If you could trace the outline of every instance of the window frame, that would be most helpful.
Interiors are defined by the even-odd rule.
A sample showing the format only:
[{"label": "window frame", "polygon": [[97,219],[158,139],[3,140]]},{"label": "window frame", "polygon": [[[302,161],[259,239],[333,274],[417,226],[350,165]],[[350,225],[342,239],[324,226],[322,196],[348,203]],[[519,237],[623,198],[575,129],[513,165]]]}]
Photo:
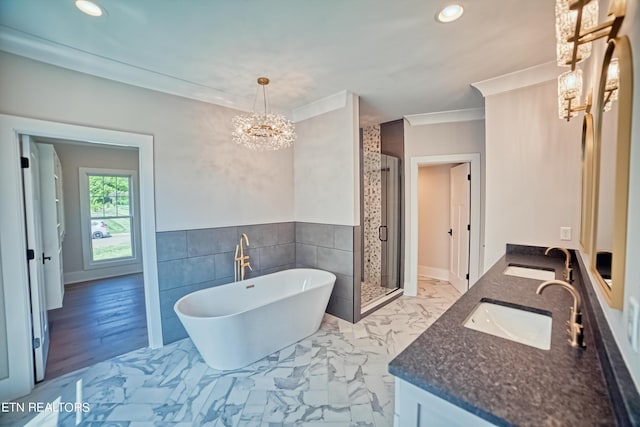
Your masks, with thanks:
[{"label": "window frame", "polygon": [[[85,270],[90,270],[102,268],[116,267],[139,263],[141,262],[141,248],[138,212],[138,189],[137,170],[95,168],[79,167],[79,174],[80,218],[81,232],[81,237],[83,260],[83,266]],[[91,221],[95,219],[91,217],[89,186],[89,176],[106,176],[125,177],[130,179],[129,198],[130,203],[131,233],[132,256],[128,257],[105,260],[94,260],[92,246]]]}]

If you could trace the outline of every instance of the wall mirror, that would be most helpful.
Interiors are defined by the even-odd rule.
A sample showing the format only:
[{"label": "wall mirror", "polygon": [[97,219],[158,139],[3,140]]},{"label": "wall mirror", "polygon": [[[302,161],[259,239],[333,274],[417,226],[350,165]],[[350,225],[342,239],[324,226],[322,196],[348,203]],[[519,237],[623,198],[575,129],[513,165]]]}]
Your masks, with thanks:
[{"label": "wall mirror", "polygon": [[592,215],[593,223],[591,234],[591,268],[609,305],[614,308],[621,309],[623,304],[626,249],[630,140],[633,86],[631,52],[628,38],[625,36],[608,41],[600,75],[598,95],[595,108],[596,122],[596,136],[594,142],[593,170],[594,170]]},{"label": "wall mirror", "polygon": [[584,115],[583,121],[582,134],[582,183],[580,243],[583,251],[588,253],[590,250],[591,235],[592,213],[591,209],[593,197],[593,158],[594,136],[594,122],[593,115],[588,112]]}]

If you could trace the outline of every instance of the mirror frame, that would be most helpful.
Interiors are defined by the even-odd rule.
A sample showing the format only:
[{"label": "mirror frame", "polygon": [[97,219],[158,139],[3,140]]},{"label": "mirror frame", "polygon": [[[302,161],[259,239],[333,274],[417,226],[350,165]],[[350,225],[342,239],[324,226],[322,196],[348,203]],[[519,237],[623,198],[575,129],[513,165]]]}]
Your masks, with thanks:
[{"label": "mirror frame", "polygon": [[[607,302],[612,308],[619,309],[623,308],[626,252],[629,180],[629,174],[633,85],[632,63],[630,43],[627,36],[622,36],[608,41],[600,75],[598,95],[596,103],[596,133],[594,149],[593,174],[593,197],[591,213],[593,220],[591,230],[591,270]],[[602,142],[602,125],[605,89],[608,67],[614,55],[619,59],[620,74],[619,87],[624,89],[618,89],[618,112],[616,152],[615,189],[613,243],[612,251],[614,255],[612,260],[611,283],[610,288],[596,269],[597,251],[598,210],[600,175],[600,158]]]},{"label": "mirror frame", "polygon": [[593,165],[595,131],[594,128],[594,119],[592,113],[588,112],[584,115],[583,121],[582,136],[582,180],[581,213],[580,244],[584,253],[590,253],[591,237],[592,211],[591,207],[593,203],[593,181],[592,177],[594,172]]}]

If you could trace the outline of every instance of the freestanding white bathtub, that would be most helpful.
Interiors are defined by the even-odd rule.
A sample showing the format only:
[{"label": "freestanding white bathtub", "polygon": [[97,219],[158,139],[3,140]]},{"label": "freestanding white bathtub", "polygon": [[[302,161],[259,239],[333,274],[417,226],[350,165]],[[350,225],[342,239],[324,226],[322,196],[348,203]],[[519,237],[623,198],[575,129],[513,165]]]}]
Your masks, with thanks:
[{"label": "freestanding white bathtub", "polygon": [[326,271],[311,269],[292,269],[197,291],[180,298],[175,304],[174,310],[206,363],[214,369],[229,370],[244,367],[274,352],[292,344],[316,332],[319,328],[336,279],[335,275]]}]

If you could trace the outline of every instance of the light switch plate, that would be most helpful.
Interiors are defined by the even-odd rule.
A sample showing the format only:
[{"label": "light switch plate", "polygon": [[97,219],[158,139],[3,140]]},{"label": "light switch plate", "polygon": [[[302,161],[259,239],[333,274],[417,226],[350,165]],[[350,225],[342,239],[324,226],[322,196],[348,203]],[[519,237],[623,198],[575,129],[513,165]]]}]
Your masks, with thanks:
[{"label": "light switch plate", "polygon": [[569,241],[571,240],[571,227],[561,227],[560,230],[560,240]]},{"label": "light switch plate", "polygon": [[630,343],[632,348],[635,352],[639,352],[639,348],[640,332],[639,327],[640,308],[637,301],[634,297],[629,297],[626,312],[626,319],[627,337]]}]

